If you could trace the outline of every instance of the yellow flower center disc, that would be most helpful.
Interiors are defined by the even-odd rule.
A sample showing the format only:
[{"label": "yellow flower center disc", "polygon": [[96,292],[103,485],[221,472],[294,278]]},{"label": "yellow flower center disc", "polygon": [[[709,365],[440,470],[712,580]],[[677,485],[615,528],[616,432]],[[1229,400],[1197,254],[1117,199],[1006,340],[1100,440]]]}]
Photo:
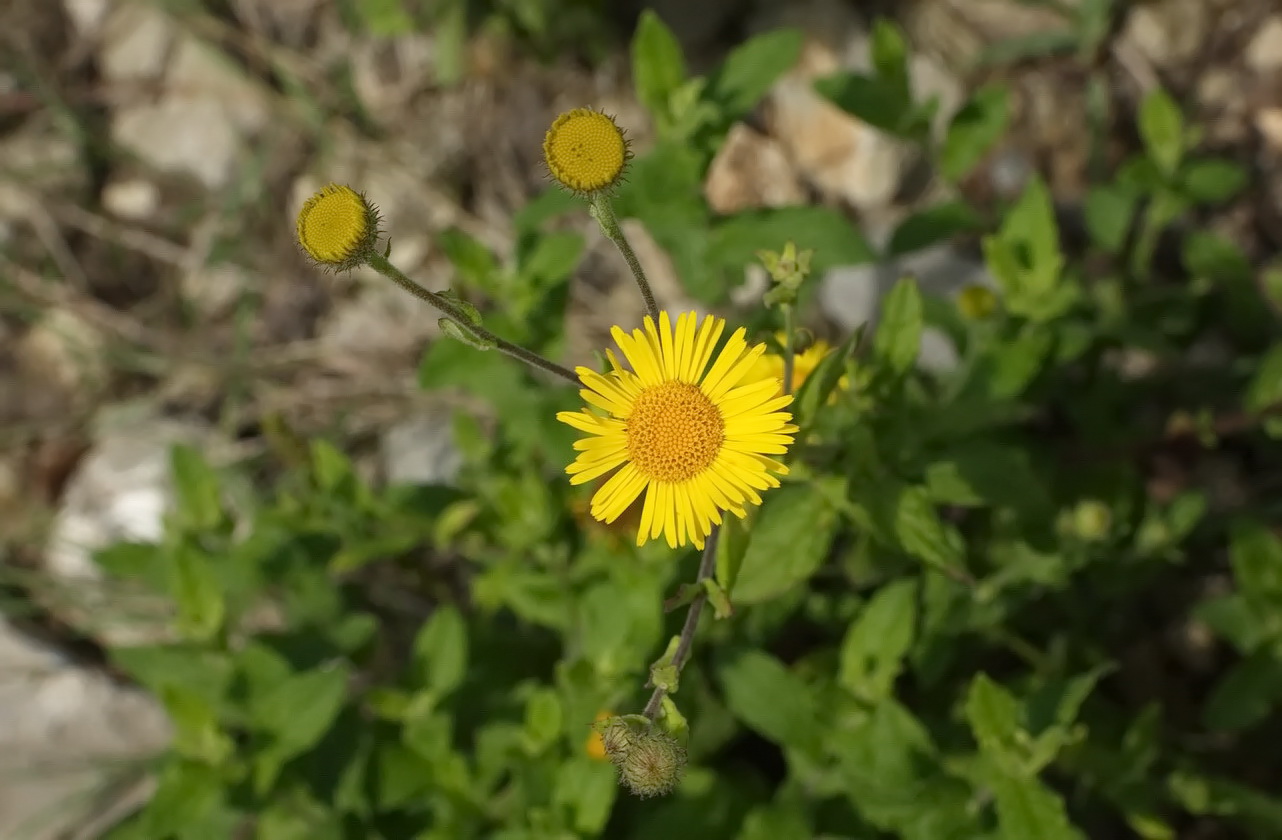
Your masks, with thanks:
[{"label": "yellow flower center disc", "polygon": [[627,144],[621,131],[608,115],[588,109],[575,109],[560,116],[548,130],[544,144],[545,159],[552,175],[565,186],[581,192],[591,192],[611,186],[621,175],[627,160]]},{"label": "yellow flower center disc", "polygon": [[670,381],[644,388],[637,397],[633,410],[627,421],[627,447],[631,461],[640,472],[652,480],[664,482],[680,482],[691,478],[709,467],[715,459],[723,443],[725,423],[720,411],[697,386],[682,382]]},{"label": "yellow flower center disc", "polygon": [[305,205],[298,218],[298,238],[305,250],[316,260],[323,263],[339,263],[351,258],[368,232],[369,224],[367,207],[359,194],[350,188],[331,185],[315,195]]}]

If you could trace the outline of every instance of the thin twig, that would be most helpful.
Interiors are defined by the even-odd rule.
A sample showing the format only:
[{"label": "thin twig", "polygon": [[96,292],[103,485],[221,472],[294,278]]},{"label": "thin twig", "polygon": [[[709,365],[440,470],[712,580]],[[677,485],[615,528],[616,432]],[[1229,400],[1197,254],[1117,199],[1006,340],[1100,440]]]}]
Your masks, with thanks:
[{"label": "thin twig", "polygon": [[[708,537],[703,552],[695,584],[700,589],[691,601],[672,661],[673,666],[679,675],[691,653],[694,637],[707,595],[703,587],[703,581],[712,577],[715,570],[716,549],[720,528],[714,527]],[[664,688],[656,687],[643,711],[643,715],[653,721],[656,720],[663,700],[667,693]]]},{"label": "thin twig", "polygon": [[608,195],[598,194],[591,199],[590,208],[604,234],[613,242],[624,258],[642,294],[648,315],[652,318],[657,326],[659,321],[659,309],[652,290],[641,265],[617,220]]}]

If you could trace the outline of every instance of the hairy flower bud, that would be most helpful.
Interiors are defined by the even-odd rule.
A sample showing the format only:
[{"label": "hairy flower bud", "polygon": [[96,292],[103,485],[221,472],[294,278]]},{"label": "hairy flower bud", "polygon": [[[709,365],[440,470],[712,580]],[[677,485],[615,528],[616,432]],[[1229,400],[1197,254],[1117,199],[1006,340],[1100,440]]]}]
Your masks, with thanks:
[{"label": "hairy flower bud", "polygon": [[672,791],[682,778],[687,759],[686,747],[680,741],[643,716],[629,715],[624,717],[613,717],[598,721],[594,726],[601,735],[605,754],[618,770],[620,781],[633,793],[642,798],[667,794]]}]

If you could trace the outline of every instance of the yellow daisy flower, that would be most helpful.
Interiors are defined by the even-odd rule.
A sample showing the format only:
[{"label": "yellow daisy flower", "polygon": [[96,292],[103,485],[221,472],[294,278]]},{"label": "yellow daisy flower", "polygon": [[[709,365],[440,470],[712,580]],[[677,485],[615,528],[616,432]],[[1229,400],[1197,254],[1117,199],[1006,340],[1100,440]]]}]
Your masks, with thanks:
[{"label": "yellow daisy flower", "polygon": [[742,383],[766,350],[764,343],[749,348],[743,328],[736,330],[713,361],[714,350],[727,322],[708,315],[699,326],[695,312],[679,314],[674,332],[667,312],[662,312],[658,326],[650,317],[629,335],[616,325],[611,333],[631,369],[623,369],[612,351],[606,351],[612,370],[604,375],[583,366],[575,369],[586,388],[579,392],[587,403],[607,413],[603,416],[588,409],[558,413],[557,419],[591,435],[574,443],[580,454],[567,468],[572,484],[585,483],[618,469],[593,496],[590,513],[601,522],[612,523],[645,490],[637,546],[663,535],[672,548],[690,543],[700,549],[725,510],[744,518],[746,504],[761,504],[760,492],[780,485],[776,475],[786,475],[787,466],[767,456],[784,454],[797,429],[785,409],[793,397],[779,396],[780,382],[770,378]]},{"label": "yellow daisy flower", "polygon": [[[794,353],[794,360],[791,393],[796,394],[804,383],[833,348],[826,341],[817,340],[803,351]],[[782,393],[782,380],[784,372],[784,357],[780,354],[767,351],[757,363],[747,378],[750,381],[772,378],[780,381],[780,389],[777,393]],[[849,384],[847,375],[841,377],[831,399],[835,399],[836,390],[845,390]],[[777,334],[776,338],[781,346],[785,343],[785,335]]]}]

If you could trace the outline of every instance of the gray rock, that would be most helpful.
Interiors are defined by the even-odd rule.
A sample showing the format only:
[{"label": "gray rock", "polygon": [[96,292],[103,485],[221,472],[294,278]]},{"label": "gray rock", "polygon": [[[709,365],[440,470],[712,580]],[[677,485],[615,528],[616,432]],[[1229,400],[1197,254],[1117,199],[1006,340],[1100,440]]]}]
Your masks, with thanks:
[{"label": "gray rock", "polygon": [[447,485],[452,483],[462,465],[462,456],[455,444],[452,427],[452,412],[444,405],[429,405],[387,429],[383,435],[380,446],[384,474],[389,484]]},{"label": "gray rock", "polygon": [[27,840],[61,839],[108,808],[121,781],[140,774],[126,763],[162,750],[170,737],[169,721],[160,705],[146,693],[116,684],[105,675],[75,666],[53,649],[29,639],[0,617],[0,837]]}]

